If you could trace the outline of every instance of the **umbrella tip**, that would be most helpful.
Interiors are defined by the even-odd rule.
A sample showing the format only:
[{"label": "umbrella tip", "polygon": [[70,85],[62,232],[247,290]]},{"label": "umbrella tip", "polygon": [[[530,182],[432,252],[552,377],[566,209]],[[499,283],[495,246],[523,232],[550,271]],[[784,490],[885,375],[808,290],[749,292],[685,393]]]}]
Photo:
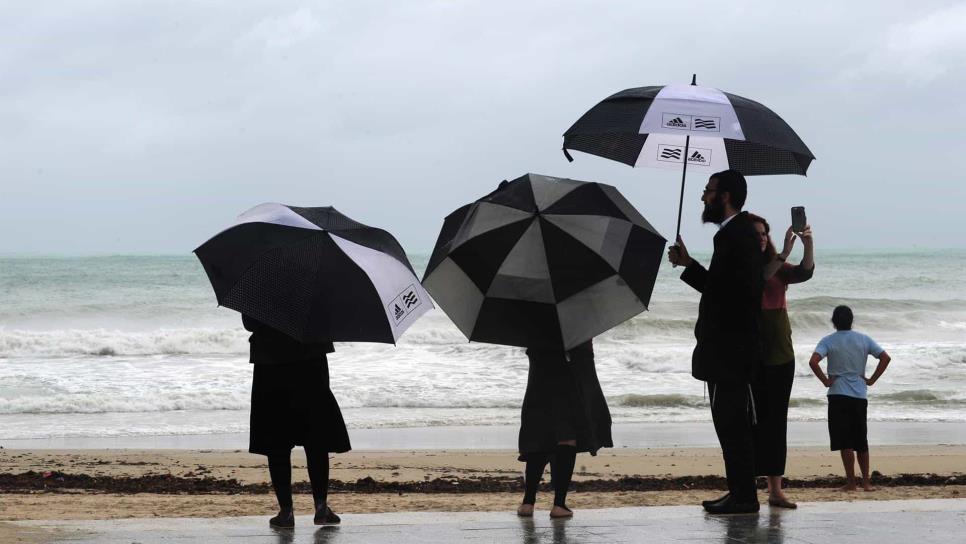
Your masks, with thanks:
[{"label": "umbrella tip", "polygon": [[691,84],[692,86],[696,86],[696,74],[693,74],[692,76],[692,80]]}]

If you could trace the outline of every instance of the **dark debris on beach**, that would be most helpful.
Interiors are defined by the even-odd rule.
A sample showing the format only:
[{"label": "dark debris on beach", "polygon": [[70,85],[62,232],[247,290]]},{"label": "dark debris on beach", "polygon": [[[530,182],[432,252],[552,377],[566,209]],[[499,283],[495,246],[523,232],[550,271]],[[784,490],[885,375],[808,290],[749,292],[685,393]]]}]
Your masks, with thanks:
[{"label": "dark debris on beach", "polygon": [[[95,476],[58,472],[38,472],[30,471],[18,474],[0,474],[0,494],[51,492],[81,492],[135,494],[139,493],[204,495],[209,494],[266,494],[272,491],[269,483],[242,483],[235,479],[219,479],[206,476],[189,478],[170,475],[149,475],[134,477]],[[433,494],[456,493],[491,493],[520,492],[523,484],[521,477],[437,478],[424,481],[398,482],[377,481],[369,476],[352,482],[330,480],[330,492],[361,493],[418,493]],[[571,482],[571,491],[582,492],[671,491],[680,490],[718,490],[726,488],[726,480],[720,476],[661,477],[628,476],[617,479],[594,479]],[[875,485],[888,487],[966,485],[966,475],[910,474],[886,476],[874,471],[872,480]],[[830,476],[803,480],[791,479],[786,481],[788,488],[826,488],[837,487],[845,483],[842,477]],[[308,482],[293,483],[295,493],[312,493]],[[547,491],[551,490],[546,480],[541,486]]]}]

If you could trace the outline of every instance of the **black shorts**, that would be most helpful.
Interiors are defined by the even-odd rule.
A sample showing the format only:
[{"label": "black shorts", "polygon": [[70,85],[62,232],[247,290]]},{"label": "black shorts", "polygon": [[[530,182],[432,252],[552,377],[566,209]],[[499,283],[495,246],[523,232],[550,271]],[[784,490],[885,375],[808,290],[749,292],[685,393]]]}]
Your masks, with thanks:
[{"label": "black shorts", "polygon": [[867,428],[867,400],[843,395],[828,395],[828,424],[830,439],[830,447],[831,451],[850,449],[860,453],[868,451]]}]

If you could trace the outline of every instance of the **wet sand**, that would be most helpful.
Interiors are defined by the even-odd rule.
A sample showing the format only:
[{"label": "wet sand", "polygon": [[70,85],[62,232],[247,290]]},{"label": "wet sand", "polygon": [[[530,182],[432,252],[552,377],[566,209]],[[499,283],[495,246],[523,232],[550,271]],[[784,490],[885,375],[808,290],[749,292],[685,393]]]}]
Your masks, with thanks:
[{"label": "wet sand", "polygon": [[[264,458],[239,450],[1,450],[0,458],[0,520],[47,519],[95,519],[137,517],[213,517],[270,514],[275,507]],[[332,503],[336,511],[361,513],[406,510],[468,511],[513,509],[518,504],[522,463],[517,462],[515,452],[507,450],[399,450],[390,451],[356,451],[331,457]],[[578,455],[574,491],[568,500],[574,508],[657,505],[686,505],[719,495],[723,485],[723,464],[716,448],[603,449],[598,456]],[[966,497],[966,445],[882,446],[871,449],[873,469],[880,474],[877,492],[839,493],[842,471],[838,455],[824,447],[790,448],[787,475],[791,482],[787,493],[793,500],[810,501]],[[302,450],[293,452],[293,482],[298,482],[296,504],[300,512],[312,511]],[[538,508],[547,508],[552,497],[547,490],[539,497]]]}]

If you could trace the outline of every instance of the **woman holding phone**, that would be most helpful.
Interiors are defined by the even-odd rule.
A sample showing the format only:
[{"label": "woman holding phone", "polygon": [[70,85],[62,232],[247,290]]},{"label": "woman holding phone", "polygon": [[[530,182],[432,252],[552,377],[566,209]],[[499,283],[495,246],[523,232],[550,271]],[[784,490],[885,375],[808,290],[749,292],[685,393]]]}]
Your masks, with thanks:
[{"label": "woman holding phone", "polygon": [[[787,310],[786,293],[788,285],[809,280],[814,273],[814,249],[811,229],[804,221],[804,209],[797,218],[793,209],[793,217],[801,230],[796,233],[791,226],[786,230],[782,252],[778,254],[770,238],[770,227],[766,219],[750,214],[759,236],[760,246],[765,264],[764,270],[765,284],[760,322],[764,359],[764,365],[753,387],[758,422],[753,431],[755,450],[756,474],[768,478],[769,505],[786,508],[797,508],[796,504],[789,501],[782,491],[782,477],[784,473],[787,451],[787,415],[795,368],[795,359]],[[794,246],[796,238],[802,238],[805,255],[797,266],[786,262]]]}]

